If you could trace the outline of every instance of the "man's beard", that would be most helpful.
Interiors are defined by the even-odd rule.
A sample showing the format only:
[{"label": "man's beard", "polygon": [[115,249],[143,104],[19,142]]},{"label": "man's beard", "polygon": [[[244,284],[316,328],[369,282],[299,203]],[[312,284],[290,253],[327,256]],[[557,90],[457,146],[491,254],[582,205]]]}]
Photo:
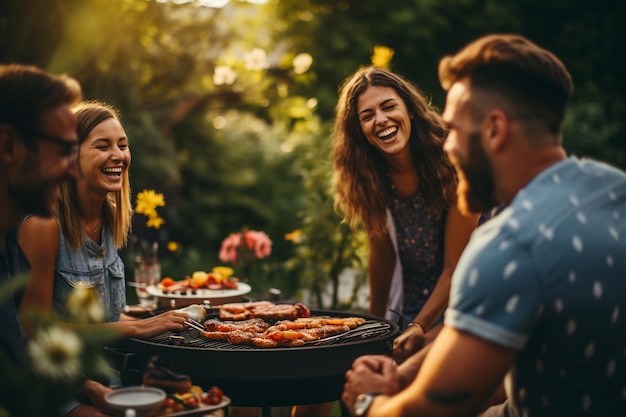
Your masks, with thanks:
[{"label": "man's beard", "polygon": [[458,207],[461,212],[466,214],[487,212],[500,203],[494,196],[495,188],[493,174],[493,170],[489,160],[481,145],[480,132],[475,132],[469,135],[468,142],[468,154],[466,158],[462,159],[457,155],[449,154],[450,159],[456,168],[459,179],[459,183],[457,187]]}]

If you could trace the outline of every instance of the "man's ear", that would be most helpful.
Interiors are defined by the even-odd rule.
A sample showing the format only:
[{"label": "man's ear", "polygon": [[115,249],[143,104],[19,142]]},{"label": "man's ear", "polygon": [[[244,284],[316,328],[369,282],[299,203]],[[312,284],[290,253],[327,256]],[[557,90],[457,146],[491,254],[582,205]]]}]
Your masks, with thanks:
[{"label": "man's ear", "polygon": [[482,128],[485,129],[485,136],[487,139],[485,145],[492,151],[496,152],[500,150],[505,146],[509,136],[509,132],[510,128],[509,123],[509,119],[503,111],[498,109],[494,109],[485,117],[485,121]]},{"label": "man's ear", "polygon": [[0,124],[0,161],[4,164],[10,163],[16,157],[18,137],[13,127],[7,124]]}]

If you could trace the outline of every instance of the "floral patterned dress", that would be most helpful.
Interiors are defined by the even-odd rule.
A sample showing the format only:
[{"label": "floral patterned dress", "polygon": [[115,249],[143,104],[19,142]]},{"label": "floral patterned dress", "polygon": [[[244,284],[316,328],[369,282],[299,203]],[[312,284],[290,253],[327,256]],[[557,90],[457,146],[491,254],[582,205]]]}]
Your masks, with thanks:
[{"label": "floral patterned dress", "polygon": [[439,214],[430,206],[420,190],[407,200],[400,197],[394,184],[390,180],[391,196],[388,206],[395,223],[398,254],[402,268],[403,298],[403,305],[402,310],[406,320],[412,320],[422,308],[435,287],[443,268],[444,239],[446,212]]}]

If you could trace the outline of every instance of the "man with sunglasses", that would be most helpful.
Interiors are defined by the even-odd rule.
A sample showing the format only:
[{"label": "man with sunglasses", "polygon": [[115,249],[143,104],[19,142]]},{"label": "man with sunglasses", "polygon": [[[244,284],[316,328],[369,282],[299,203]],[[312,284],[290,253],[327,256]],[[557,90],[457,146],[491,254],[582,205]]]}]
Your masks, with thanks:
[{"label": "man with sunglasses", "polygon": [[[17,64],[0,65],[0,288],[6,287],[9,281],[28,270],[28,263],[17,243],[16,229],[25,213],[50,216],[56,203],[58,184],[75,174],[78,146],[74,117],[70,109],[70,104],[75,97],[63,79],[51,75],[35,67]],[[25,344],[16,313],[19,300],[16,296],[0,299],[0,359],[21,363],[25,362]]]}]

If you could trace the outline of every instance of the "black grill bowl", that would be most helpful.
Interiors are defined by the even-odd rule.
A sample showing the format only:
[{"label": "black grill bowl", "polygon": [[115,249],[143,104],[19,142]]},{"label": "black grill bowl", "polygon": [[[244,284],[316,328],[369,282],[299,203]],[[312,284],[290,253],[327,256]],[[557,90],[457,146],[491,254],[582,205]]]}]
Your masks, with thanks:
[{"label": "black grill bowl", "polygon": [[[315,316],[347,317],[352,316],[365,318],[369,322],[381,322],[387,324],[380,331],[342,340],[329,345],[276,348],[262,348],[246,345],[232,345],[226,341],[210,340],[199,335],[197,330],[189,329],[179,333],[168,332],[145,340],[129,339],[115,349],[109,349],[115,367],[121,372],[124,385],[141,384],[141,375],[151,357],[156,355],[173,366],[179,372],[188,374],[194,383],[207,389],[214,385],[219,386],[232,401],[232,405],[269,407],[316,403],[339,400],[343,387],[345,374],[357,357],[368,354],[387,354],[391,352],[392,342],[399,332],[398,326],[394,323],[369,316],[343,311],[315,310],[310,313]],[[217,313],[210,313],[208,318],[216,317]],[[181,336],[185,339],[181,345]]]}]

